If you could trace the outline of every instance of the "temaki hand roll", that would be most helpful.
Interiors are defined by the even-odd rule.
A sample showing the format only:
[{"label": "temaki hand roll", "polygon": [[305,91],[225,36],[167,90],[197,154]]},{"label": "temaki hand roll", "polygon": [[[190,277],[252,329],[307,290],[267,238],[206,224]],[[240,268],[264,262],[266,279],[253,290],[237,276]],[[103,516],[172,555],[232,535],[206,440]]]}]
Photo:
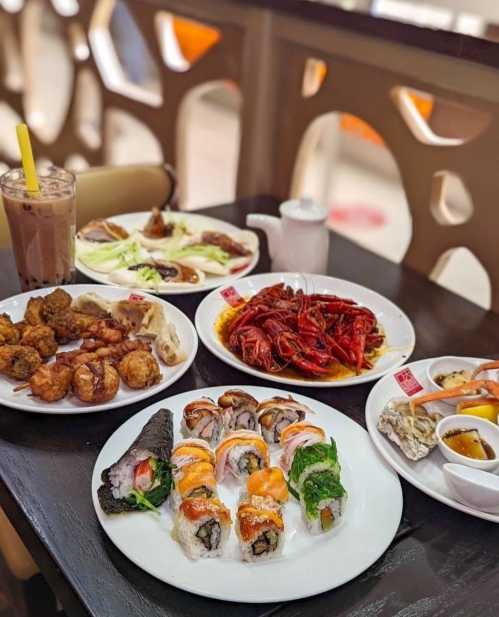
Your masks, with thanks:
[{"label": "temaki hand roll", "polygon": [[242,390],[237,389],[233,389],[225,392],[219,397],[218,404],[224,411],[224,425],[227,433],[240,430],[246,430],[259,431],[257,415],[258,402],[254,397]]},{"label": "temaki hand roll", "polygon": [[204,397],[189,403],[184,409],[182,423],[182,432],[185,437],[191,437],[205,440],[211,446],[217,445],[223,429],[223,411],[211,399]]},{"label": "temaki hand roll", "polygon": [[149,420],[131,446],[117,462],[102,472],[102,484],[98,490],[98,496],[101,507],[106,514],[116,514],[125,512],[149,510],[155,511],[167,498],[170,492],[172,482],[170,460],[173,441],[173,424],[171,411],[164,409],[159,409]]}]

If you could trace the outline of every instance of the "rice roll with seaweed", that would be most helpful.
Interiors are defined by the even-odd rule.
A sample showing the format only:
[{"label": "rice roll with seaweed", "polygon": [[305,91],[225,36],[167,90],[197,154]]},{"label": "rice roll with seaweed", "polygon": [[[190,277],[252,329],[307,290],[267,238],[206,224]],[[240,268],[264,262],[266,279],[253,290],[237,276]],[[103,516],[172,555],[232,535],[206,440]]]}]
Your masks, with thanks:
[{"label": "rice roll with seaweed", "polygon": [[240,502],[237,513],[237,519],[236,532],[238,536],[243,560],[250,562],[260,561],[278,556],[282,551],[284,540],[284,523],[280,505],[271,497],[265,497],[257,495],[249,495]]},{"label": "rice roll with seaweed", "polygon": [[318,534],[329,531],[339,522],[344,510],[347,494],[339,479],[331,470],[325,470],[316,472],[310,475],[304,480],[300,493],[300,500],[303,516],[308,528],[312,534]]},{"label": "rice roll with seaweed", "polygon": [[187,404],[183,412],[183,417],[181,425],[182,432],[185,437],[194,437],[204,440],[212,446],[216,445],[220,438],[223,428],[223,412],[211,399],[204,397]]},{"label": "rice roll with seaweed", "polygon": [[177,509],[180,504],[184,499],[200,497],[209,498],[217,496],[216,487],[216,479],[213,465],[209,462],[203,461],[191,463],[190,465],[183,467],[181,471],[176,475],[174,489],[172,493],[171,502],[174,509]]},{"label": "rice roll with seaweed", "polygon": [[116,463],[103,471],[101,476],[103,484],[98,488],[98,497],[101,507],[106,514],[116,514],[124,512],[151,510],[155,511],[167,498],[170,492],[172,480],[171,474],[170,459],[173,440],[173,424],[171,410],[161,409],[151,417],[130,447]]},{"label": "rice roll with seaweed", "polygon": [[248,430],[257,431],[259,427],[258,424],[257,413],[258,401],[252,396],[242,390],[234,389],[227,391],[218,398],[218,406],[224,410],[224,424],[226,432],[231,432],[241,430]]},{"label": "rice roll with seaweed", "polygon": [[232,522],[230,512],[221,501],[215,498],[196,497],[198,498],[186,499],[181,503],[176,516],[174,535],[178,541],[183,547],[187,555],[192,559],[216,557],[220,556],[228,539]]},{"label": "rice roll with seaweed", "polygon": [[306,479],[312,474],[317,472],[329,470],[337,480],[340,476],[340,465],[338,460],[336,444],[332,437],[329,443],[318,443],[308,446],[298,447],[295,452],[289,473],[289,484],[291,489],[295,491],[295,496],[300,493],[302,487]]},{"label": "rice roll with seaweed", "polygon": [[324,442],[326,438],[326,434],[323,429],[308,422],[299,422],[290,425],[281,431],[280,444],[283,450],[280,460],[281,467],[287,472],[290,468],[295,452],[298,447],[303,447]]},{"label": "rice roll with seaweed", "polygon": [[311,410],[305,405],[296,401],[290,396],[288,398],[276,397],[263,401],[259,405],[257,410],[258,416],[258,421],[260,425],[262,434],[267,443],[279,443],[282,430],[291,424],[305,420],[306,413],[311,413]]},{"label": "rice roll with seaweed", "polygon": [[172,451],[171,460],[173,475],[177,476],[185,466],[191,465],[192,463],[205,461],[215,466],[215,454],[204,440],[194,438],[190,438],[179,441]]},{"label": "rice roll with seaweed", "polygon": [[237,478],[243,478],[248,477],[252,473],[269,465],[269,453],[267,444],[261,436],[252,431],[247,431],[241,430],[231,434],[220,443],[216,450],[216,477],[219,482],[223,481],[228,472]]},{"label": "rice roll with seaweed", "polygon": [[254,472],[248,479],[246,485],[248,495],[254,495],[264,497],[270,497],[278,503],[283,504],[287,502],[289,496],[287,482],[281,469],[277,467],[269,467]]}]

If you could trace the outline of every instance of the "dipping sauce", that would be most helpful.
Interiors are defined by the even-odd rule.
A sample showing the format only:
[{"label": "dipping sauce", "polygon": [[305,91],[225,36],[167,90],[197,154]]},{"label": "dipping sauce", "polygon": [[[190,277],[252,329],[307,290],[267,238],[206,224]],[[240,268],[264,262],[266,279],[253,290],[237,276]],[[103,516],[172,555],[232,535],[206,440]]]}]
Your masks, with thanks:
[{"label": "dipping sauce", "polygon": [[435,377],[434,380],[439,386],[445,389],[459,387],[468,383],[471,379],[472,373],[468,370],[461,370],[459,371],[455,371],[445,374],[440,374]]},{"label": "dipping sauce", "polygon": [[480,460],[491,460],[496,458],[495,452],[492,448],[480,435],[476,429],[458,429],[445,433],[442,438],[445,444],[455,452],[469,458]]}]

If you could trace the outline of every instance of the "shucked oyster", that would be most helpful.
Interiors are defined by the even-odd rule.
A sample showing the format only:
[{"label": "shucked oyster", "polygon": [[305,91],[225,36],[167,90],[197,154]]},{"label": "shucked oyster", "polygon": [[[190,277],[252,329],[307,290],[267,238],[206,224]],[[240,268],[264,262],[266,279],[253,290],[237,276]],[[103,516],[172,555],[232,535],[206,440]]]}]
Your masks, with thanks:
[{"label": "shucked oyster", "polygon": [[436,445],[438,441],[435,432],[436,425],[443,416],[437,412],[431,413],[422,408],[417,406],[413,413],[409,407],[409,399],[391,400],[382,412],[378,420],[378,430],[383,433],[401,449],[405,456],[411,460],[416,461],[426,457]]}]

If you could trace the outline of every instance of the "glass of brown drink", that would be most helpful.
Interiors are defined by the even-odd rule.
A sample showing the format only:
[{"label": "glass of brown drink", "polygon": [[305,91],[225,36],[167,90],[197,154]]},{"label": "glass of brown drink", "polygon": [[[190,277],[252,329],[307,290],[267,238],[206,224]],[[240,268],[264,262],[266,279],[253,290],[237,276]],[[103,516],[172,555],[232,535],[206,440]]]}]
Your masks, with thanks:
[{"label": "glass of brown drink", "polygon": [[21,287],[23,291],[56,285],[69,284],[75,281],[74,244],[76,223],[75,178],[73,174],[60,168],[50,167],[46,173],[39,175],[39,193],[33,193],[26,190],[24,173],[22,169],[12,169],[0,177],[0,189],[8,221]]}]

